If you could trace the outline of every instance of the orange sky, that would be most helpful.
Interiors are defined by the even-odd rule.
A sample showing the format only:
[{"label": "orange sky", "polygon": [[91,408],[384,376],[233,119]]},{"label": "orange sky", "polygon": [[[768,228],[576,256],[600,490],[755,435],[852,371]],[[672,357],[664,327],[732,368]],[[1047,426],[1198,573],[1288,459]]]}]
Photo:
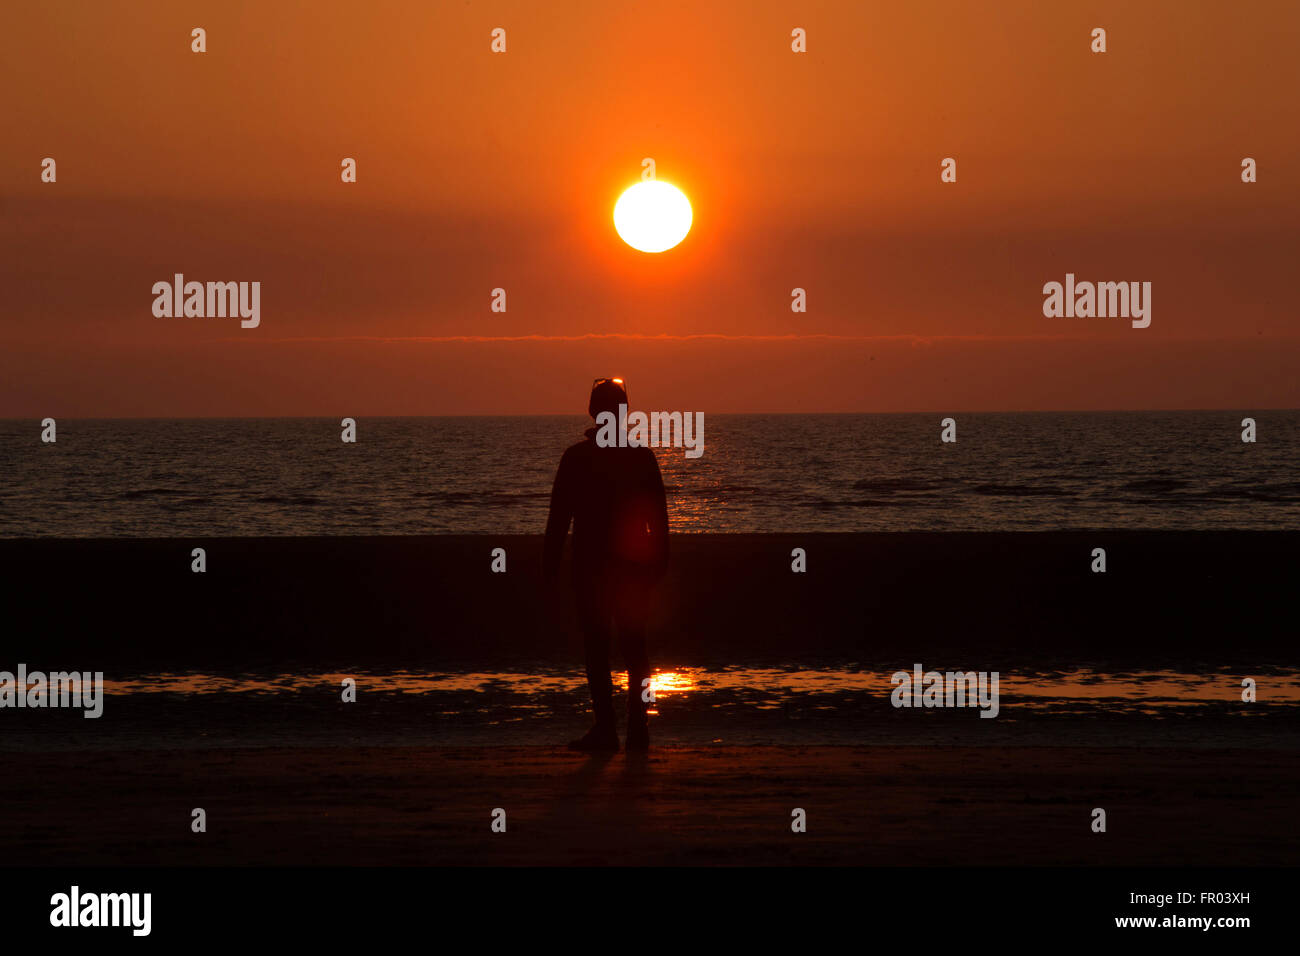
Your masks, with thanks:
[{"label": "orange sky", "polygon": [[[455,414],[581,411],[593,376],[624,375],[640,407],[741,411],[1299,407],[1300,338],[1293,278],[1300,246],[1300,4],[1176,2],[695,3],[199,2],[135,1],[20,5],[0,37],[0,97],[6,118],[0,161],[4,308],[0,316],[0,416]],[[609,213],[646,155],[693,200],[696,224],[680,247],[655,257],[632,251],[616,237]],[[1069,272],[1082,279],[1152,281],[1152,327],[1138,331],[1122,320],[1044,318],[1041,287]],[[154,318],[151,286],[178,271],[190,279],[262,282],[262,325],[242,330],[236,319]],[[939,160],[957,158],[958,183],[939,183]],[[342,157],[358,159],[358,183],[339,182]],[[1239,181],[1243,156],[1259,161],[1259,183]],[[808,54],[790,53],[792,27],[808,30]],[[809,312],[790,312],[790,289],[808,289]],[[190,53],[192,27],[208,30],[208,53]],[[1108,53],[1089,52],[1094,26],[1108,29]],[[508,313],[488,311],[492,288],[507,289]],[[507,29],[508,53],[491,54],[489,32]],[[40,183],[40,161],[57,159],[58,183]]]}]

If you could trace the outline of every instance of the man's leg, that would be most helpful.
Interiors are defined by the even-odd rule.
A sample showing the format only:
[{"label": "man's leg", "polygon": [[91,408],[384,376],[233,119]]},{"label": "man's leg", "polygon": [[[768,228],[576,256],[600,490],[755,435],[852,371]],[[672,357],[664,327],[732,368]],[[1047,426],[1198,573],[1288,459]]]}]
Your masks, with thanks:
[{"label": "man's leg", "polygon": [[621,651],[628,674],[627,723],[627,750],[645,750],[649,747],[647,710],[649,705],[644,698],[648,688],[643,686],[643,682],[652,678],[646,643],[646,625],[649,607],[648,589],[637,581],[632,581],[623,589],[615,615]]},{"label": "man's leg", "polygon": [[577,592],[578,621],[583,635],[587,679],[592,701],[595,721],[592,729],[583,737],[570,743],[570,748],[581,750],[617,750],[618,746],[612,698],[613,691],[609,659],[611,639],[612,614],[607,594],[597,583],[579,585]]}]

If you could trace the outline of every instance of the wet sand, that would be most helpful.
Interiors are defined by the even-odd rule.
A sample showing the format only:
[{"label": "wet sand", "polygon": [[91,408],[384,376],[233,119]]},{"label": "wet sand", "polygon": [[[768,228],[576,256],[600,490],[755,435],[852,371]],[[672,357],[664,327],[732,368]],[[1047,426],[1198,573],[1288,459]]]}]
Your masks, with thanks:
[{"label": "wet sand", "polygon": [[[645,757],[590,758],[550,747],[364,748],[31,754],[0,780],[0,850],[7,865],[254,865],[809,864],[878,865],[1295,865],[1300,853],[1293,813],[1300,793],[1292,752],[1149,750],[1127,748],[769,747],[663,747]],[[1100,835],[1089,828],[1093,807],[1107,809],[1108,831]],[[190,810],[207,810],[207,833],[190,832]],[[807,833],[791,833],[791,810],[807,811]],[[506,833],[491,832],[491,813],[506,810]]]}]

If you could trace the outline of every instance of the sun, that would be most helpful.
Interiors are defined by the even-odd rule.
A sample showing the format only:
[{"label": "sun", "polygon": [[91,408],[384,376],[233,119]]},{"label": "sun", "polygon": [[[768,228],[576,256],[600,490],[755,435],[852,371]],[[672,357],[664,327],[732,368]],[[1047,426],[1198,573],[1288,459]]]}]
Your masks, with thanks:
[{"label": "sun", "polygon": [[690,230],[692,222],[692,208],[685,194],[675,186],[660,180],[645,180],[630,187],[620,196],[613,210],[614,225],[620,237],[629,245],[642,252],[657,253],[671,249],[682,241]]}]

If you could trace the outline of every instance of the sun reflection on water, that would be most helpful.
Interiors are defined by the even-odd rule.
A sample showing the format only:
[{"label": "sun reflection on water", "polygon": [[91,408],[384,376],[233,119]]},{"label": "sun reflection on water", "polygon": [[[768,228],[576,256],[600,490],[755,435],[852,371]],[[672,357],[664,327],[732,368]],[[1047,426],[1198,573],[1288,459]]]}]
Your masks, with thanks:
[{"label": "sun reflection on water", "polygon": [[[543,704],[550,695],[584,697],[587,681],[578,668],[538,667],[528,671],[289,673],[274,675],[219,675],[199,673],[170,673],[126,679],[105,678],[105,691],[110,694],[299,694],[340,687],[345,679],[354,677],[365,691],[403,695],[451,694]],[[1071,702],[1086,706],[1109,703],[1142,708],[1233,703],[1241,701],[1241,675],[1224,673],[1197,674],[1167,670],[1111,672],[1082,668],[1069,670],[1000,675],[999,690],[1004,702],[1032,710]],[[721,668],[679,667],[654,671],[652,678],[655,700],[697,700],[698,704],[744,699],[747,706],[762,709],[781,708],[786,701],[800,700],[811,706],[842,703],[847,695],[886,699],[893,690],[891,669],[760,667]],[[1300,669],[1291,668],[1257,676],[1260,710],[1269,705],[1292,706],[1300,703]],[[614,686],[626,693],[627,674],[615,673]]]}]

